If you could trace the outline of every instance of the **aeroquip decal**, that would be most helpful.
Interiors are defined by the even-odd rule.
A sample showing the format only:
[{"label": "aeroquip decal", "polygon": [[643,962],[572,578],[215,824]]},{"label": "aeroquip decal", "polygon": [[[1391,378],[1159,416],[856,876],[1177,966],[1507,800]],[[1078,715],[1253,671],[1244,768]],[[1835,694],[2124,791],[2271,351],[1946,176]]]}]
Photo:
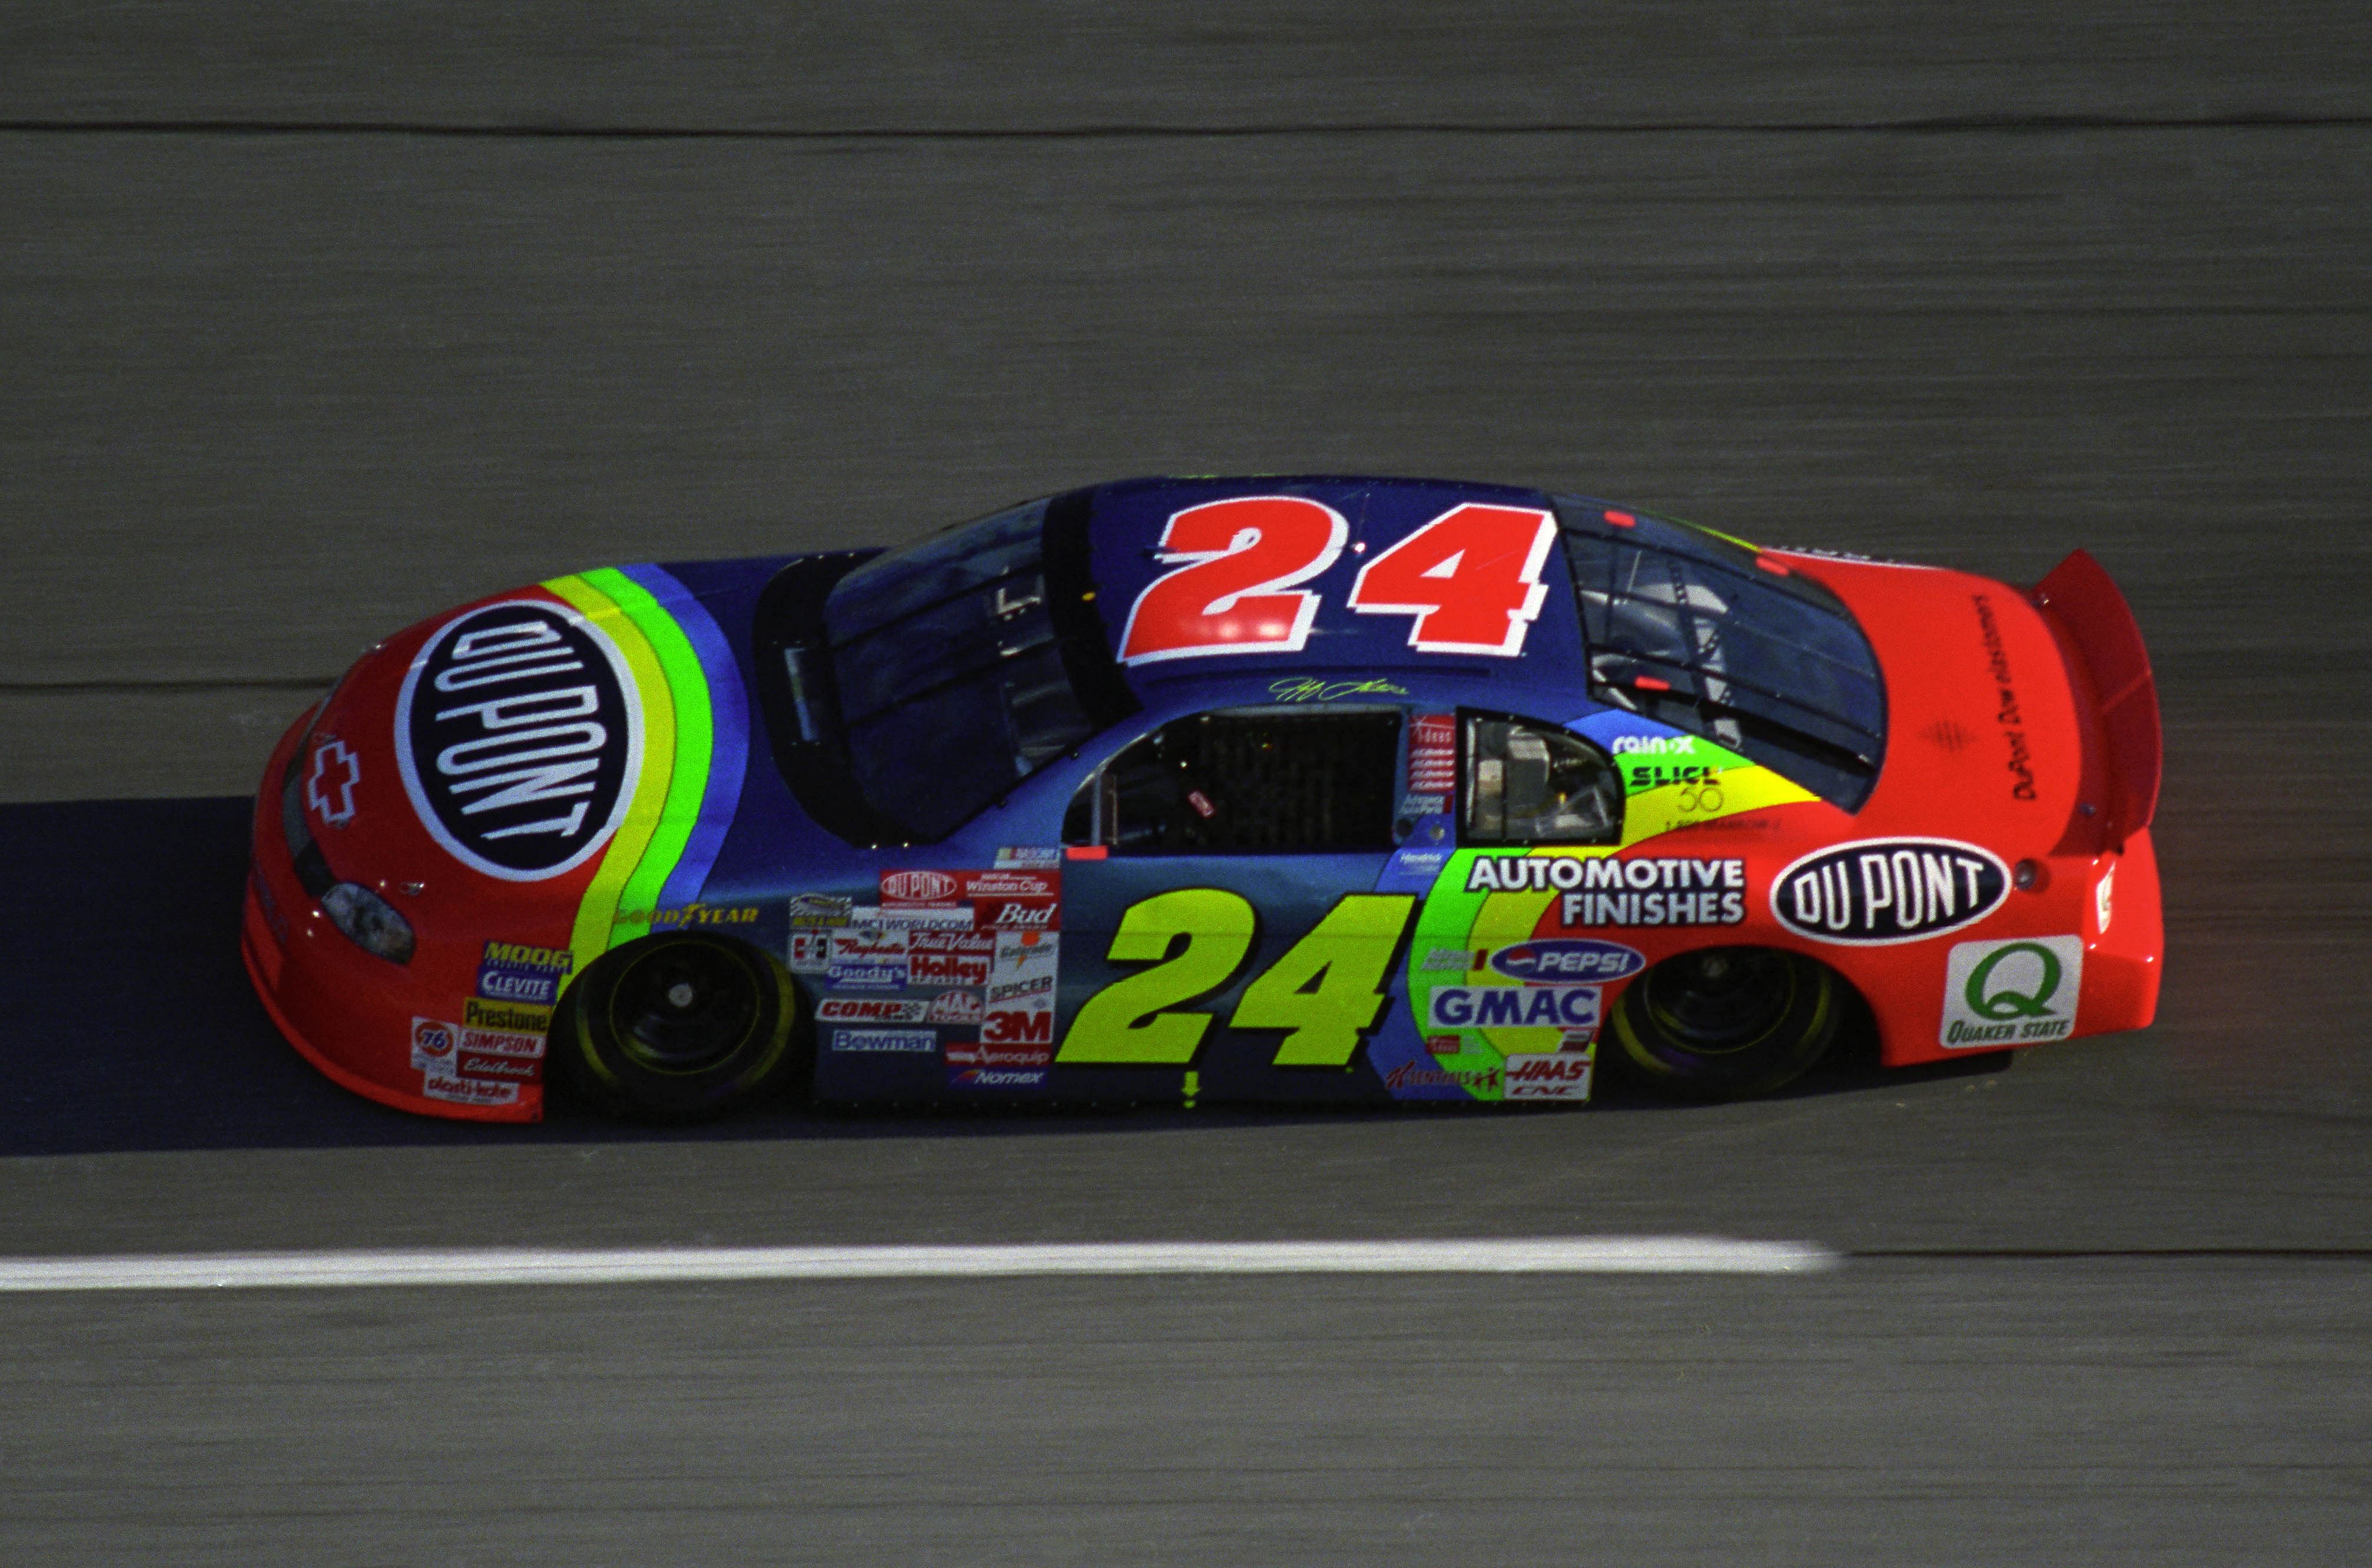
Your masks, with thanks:
[{"label": "aeroquip decal", "polygon": [[542,585],[607,633],[622,655],[641,697],[642,765],[622,819],[579,904],[570,943],[579,969],[609,948],[647,934],[658,911],[695,902],[738,807],[748,755],[747,705],[738,668],[720,629],[690,592],[660,567],[642,565],[554,579]]}]

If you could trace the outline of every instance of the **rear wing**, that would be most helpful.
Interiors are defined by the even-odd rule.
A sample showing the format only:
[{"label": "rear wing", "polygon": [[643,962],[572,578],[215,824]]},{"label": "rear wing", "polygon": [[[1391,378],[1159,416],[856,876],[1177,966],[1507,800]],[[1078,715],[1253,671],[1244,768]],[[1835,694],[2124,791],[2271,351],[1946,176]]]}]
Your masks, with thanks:
[{"label": "rear wing", "polygon": [[2107,796],[2103,842],[2113,846],[2149,825],[2155,815],[2163,768],[2162,731],[2154,679],[2141,632],[2120,589],[2095,559],[2080,549],[2072,552],[2032,589],[2031,600],[2055,622],[2083,664],[2096,699],[2099,731],[2106,749]]}]

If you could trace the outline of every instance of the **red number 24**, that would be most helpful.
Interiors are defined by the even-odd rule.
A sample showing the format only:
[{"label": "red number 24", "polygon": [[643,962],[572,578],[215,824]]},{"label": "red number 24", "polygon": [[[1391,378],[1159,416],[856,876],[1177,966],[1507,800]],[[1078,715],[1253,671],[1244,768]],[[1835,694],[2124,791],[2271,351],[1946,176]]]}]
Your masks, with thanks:
[{"label": "red number 24", "polygon": [[[1168,559],[1187,562],[1149,584],[1131,609],[1119,656],[1123,664],[1236,653],[1291,652],[1305,646],[1321,596],[1295,587],[1324,572],[1341,555],[1349,529],[1340,513],[1313,500],[1285,496],[1247,496],[1187,508],[1171,517],[1159,542]],[[1543,510],[1466,502],[1431,520],[1389,547],[1360,569],[1347,602],[1355,612],[1413,615],[1408,645],[1421,652],[1517,656],[1547,594],[1539,579],[1555,532],[1553,517]]]}]

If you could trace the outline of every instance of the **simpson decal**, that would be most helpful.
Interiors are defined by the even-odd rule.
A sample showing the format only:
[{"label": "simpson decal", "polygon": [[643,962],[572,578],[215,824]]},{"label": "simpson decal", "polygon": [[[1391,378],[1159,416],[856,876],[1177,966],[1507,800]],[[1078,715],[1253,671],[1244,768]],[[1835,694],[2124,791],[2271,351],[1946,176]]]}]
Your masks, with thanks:
[{"label": "simpson decal", "polygon": [[596,624],[567,606],[538,600],[513,600],[456,617],[429,638],[407,672],[396,707],[394,746],[407,796],[423,826],[448,854],[478,871],[508,881],[533,881],[559,875],[583,863],[607,842],[626,812],[641,761],[642,726],[639,694],[622,656]]},{"label": "simpson decal", "polygon": [[2065,935],[2004,941],[1968,942],[1955,945],[1948,957],[1939,1044],[1951,1049],[1982,1049],[2066,1038],[2071,1034],[2080,993],[2084,947],[2081,937]]},{"label": "simpson decal", "polygon": [[1979,846],[1952,841],[1889,839],[1856,842],[1808,854],[1787,866],[1772,884],[1773,914],[1786,929],[1812,940],[1843,945],[1873,946],[1923,940],[1970,925],[1994,912],[2006,899],[2009,885],[2008,870],[1999,857]]}]

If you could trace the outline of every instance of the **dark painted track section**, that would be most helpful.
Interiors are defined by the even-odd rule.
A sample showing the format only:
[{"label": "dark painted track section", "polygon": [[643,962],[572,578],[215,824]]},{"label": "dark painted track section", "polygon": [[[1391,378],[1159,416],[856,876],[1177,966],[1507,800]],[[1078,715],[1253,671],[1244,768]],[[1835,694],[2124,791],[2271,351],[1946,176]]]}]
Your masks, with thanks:
[{"label": "dark painted track section", "polygon": [[[1714,1234],[1818,1240],[1853,1255],[1820,1279],[930,1283],[0,1299],[0,1560],[196,1563],[448,1562],[2358,1562],[2372,1484],[2372,24],[2361,5],[1988,6],[1913,21],[1899,6],[1200,6],[1132,17],[1066,0],[829,16],[712,6],[215,6],[0,4],[0,1254],[376,1246]],[[1628,1096],[1578,1115],[843,1117],[782,1107],[699,1132],[444,1126],[369,1107],[315,1077],[270,1032],[234,954],[247,788],[278,729],[369,638],[449,601],[600,562],[895,540],[1017,496],[1128,471],[1285,469],[1426,471],[1594,490],[1770,540],[1852,547],[2030,580],[2082,542],[2124,584],[2152,644],[2167,712],[2168,993],[2155,1030],[2043,1050],[2002,1071],[1875,1077],[1849,1062],[1786,1099],[1681,1111]]]}]

